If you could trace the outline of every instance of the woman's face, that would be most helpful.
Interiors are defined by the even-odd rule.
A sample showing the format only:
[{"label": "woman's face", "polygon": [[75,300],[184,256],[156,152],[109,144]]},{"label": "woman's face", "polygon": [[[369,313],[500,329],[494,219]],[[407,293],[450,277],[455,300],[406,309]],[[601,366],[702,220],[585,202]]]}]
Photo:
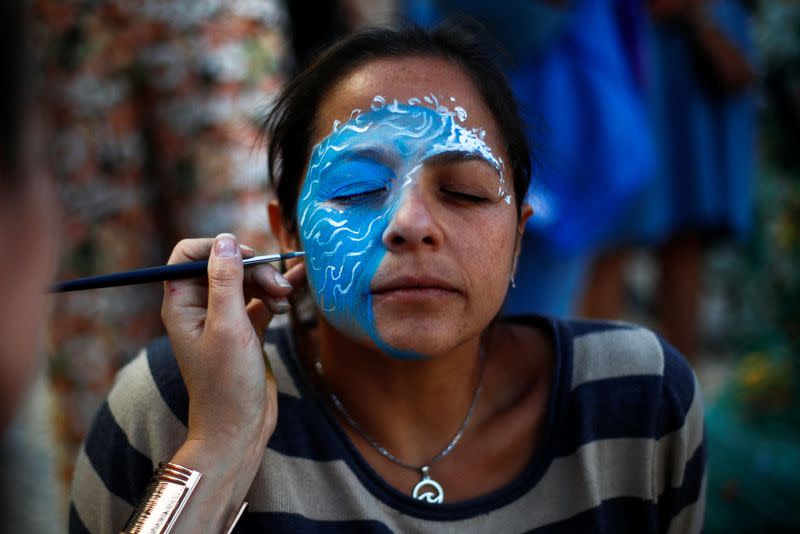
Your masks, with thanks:
[{"label": "woman's face", "polygon": [[518,221],[510,172],[502,163],[506,158],[497,124],[466,74],[459,67],[441,59],[414,57],[372,61],[344,78],[323,98],[316,120],[314,143],[298,203],[298,225],[310,288],[325,319],[343,334],[397,357],[433,356],[453,349],[479,335],[497,313],[503,301],[514,264],[517,232],[523,222]]}]

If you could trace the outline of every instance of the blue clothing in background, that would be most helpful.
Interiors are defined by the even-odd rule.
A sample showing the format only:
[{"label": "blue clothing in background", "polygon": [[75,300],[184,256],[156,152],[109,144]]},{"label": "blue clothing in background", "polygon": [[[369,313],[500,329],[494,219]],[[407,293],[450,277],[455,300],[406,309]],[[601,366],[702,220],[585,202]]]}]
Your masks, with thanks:
[{"label": "blue clothing in background", "polygon": [[576,2],[565,30],[549,52],[533,58],[511,73],[512,84],[531,128],[536,166],[529,194],[535,213],[528,223],[528,230],[540,238],[555,256],[568,256],[578,253],[592,253],[613,241],[620,222],[653,174],[654,155],[640,64],[642,41],[646,15],[637,2],[621,1],[604,2],[584,1]]},{"label": "blue clothing in background", "polygon": [[509,54],[512,66],[508,74],[526,123],[533,151],[534,171],[528,198],[535,211],[528,223],[516,277],[516,288],[510,290],[504,310],[506,314],[544,313],[563,316],[571,313],[594,252],[613,241],[620,225],[653,174],[654,152],[649,128],[641,65],[646,14],[640,0],[576,0],[567,8],[556,8],[543,2],[517,0],[490,4],[477,0],[416,2],[409,8],[418,23],[433,24],[452,14],[462,13],[480,20]]},{"label": "blue clothing in background", "polygon": [[[649,34],[651,58],[649,73],[649,91],[654,128],[660,155],[657,174],[630,218],[630,228],[635,230],[634,236],[647,242],[664,240],[677,233],[686,231],[743,237],[751,225],[752,208],[751,195],[755,158],[755,98],[752,90],[726,95],[711,90],[698,75],[695,51],[687,32],[682,28],[666,23],[656,23]],[[738,48],[753,62],[754,48],[750,33],[748,11],[739,0],[718,0],[710,4],[710,14],[715,23]]]}]

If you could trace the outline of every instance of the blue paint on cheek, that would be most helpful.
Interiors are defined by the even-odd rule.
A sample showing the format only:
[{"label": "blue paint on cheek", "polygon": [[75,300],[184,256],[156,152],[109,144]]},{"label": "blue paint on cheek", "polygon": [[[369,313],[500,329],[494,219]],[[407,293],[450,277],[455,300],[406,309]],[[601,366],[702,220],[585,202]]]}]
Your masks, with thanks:
[{"label": "blue paint on cheek", "polygon": [[[370,284],[386,253],[382,237],[397,203],[387,198],[344,208],[337,206],[323,195],[320,180],[307,176],[298,207],[302,245],[307,254],[306,259],[308,280],[318,307],[332,325],[342,332],[355,338],[370,338],[383,351],[396,357],[413,357],[417,356],[392,348],[383,341],[378,332],[373,313]],[[355,185],[340,184],[336,193],[343,195],[359,195],[363,188]]]},{"label": "blue paint on cheek", "polygon": [[[302,245],[307,254],[306,259],[308,280],[319,309],[335,328],[355,338],[368,337],[381,344],[373,316],[370,290],[370,283],[386,252],[380,240],[391,216],[391,205],[382,198],[366,204],[342,205],[333,199],[361,195],[369,191],[386,191],[393,174],[385,167],[380,168],[376,165],[358,165],[358,175],[352,176],[348,171],[354,171],[352,163],[341,169],[332,169],[329,161],[323,157],[310,166],[298,205],[298,214]],[[324,167],[327,171],[324,181],[315,171]]]},{"label": "blue paint on cheek", "polygon": [[[398,358],[417,358],[421,355],[391,347],[380,337],[373,313],[370,284],[387,251],[382,241],[383,234],[402,201],[403,190],[413,172],[426,157],[449,150],[478,152],[498,166],[488,148],[475,135],[454,123],[453,118],[423,107],[394,105],[359,115],[334,129],[333,133],[314,148],[298,203],[298,223],[301,241],[306,254],[307,278],[318,307],[332,325],[345,334],[355,338],[369,338],[384,352]],[[389,155],[390,163],[380,162],[364,153],[373,154],[376,150]]]}]

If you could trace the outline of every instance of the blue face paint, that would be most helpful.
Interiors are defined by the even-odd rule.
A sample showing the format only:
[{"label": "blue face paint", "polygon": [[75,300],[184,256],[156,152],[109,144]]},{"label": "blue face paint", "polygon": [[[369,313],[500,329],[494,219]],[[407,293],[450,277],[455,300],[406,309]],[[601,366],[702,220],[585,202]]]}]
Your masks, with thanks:
[{"label": "blue face paint", "polygon": [[396,357],[419,357],[419,355],[394,348],[381,339],[373,314],[370,284],[386,252],[381,238],[403,200],[405,188],[415,180],[419,170],[426,160],[443,154],[454,153],[472,159],[482,159],[497,171],[488,187],[495,200],[511,205],[511,198],[503,176],[503,165],[483,140],[483,130],[465,128],[459,124],[466,119],[466,112],[458,106],[451,111],[430,96],[423,99],[432,109],[415,98],[402,105],[395,101],[387,106],[383,97],[376,97],[370,111],[355,110],[346,123],[335,122],[331,134],[313,148],[304,184],[298,202],[298,222],[309,284],[319,309],[336,329],[353,338],[370,338],[384,352]]}]

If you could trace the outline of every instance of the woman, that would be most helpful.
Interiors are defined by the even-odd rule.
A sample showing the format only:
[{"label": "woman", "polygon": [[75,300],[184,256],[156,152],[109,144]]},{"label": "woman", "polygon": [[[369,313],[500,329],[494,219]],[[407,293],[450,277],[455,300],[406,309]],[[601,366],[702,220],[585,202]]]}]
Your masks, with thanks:
[{"label": "woman", "polygon": [[[495,319],[513,277],[522,229],[532,210],[521,202],[529,182],[528,150],[510,90],[499,70],[468,37],[451,27],[430,34],[420,30],[370,30],[338,42],[285,88],[266,123],[276,200],[269,208],[271,225],[284,250],[305,250],[304,264],[290,265],[284,278],[268,266],[242,272],[242,247],[229,235],[179,243],[171,262],[210,257],[209,282],[168,283],[162,313],[170,338],[156,343],[124,370],[95,422],[77,464],[70,518],[72,532],[119,530],[142,495],[155,462],[167,460],[203,474],[175,525],[186,531],[221,531],[233,522],[243,500],[250,504],[238,527],[244,531],[456,531],[497,529],[508,532],[544,529],[626,531],[699,530],[702,521],[704,461],[701,399],[694,377],[682,358],[651,333],[629,325],[560,321],[535,316],[507,324]],[[305,280],[315,303],[316,326],[269,329],[264,347],[275,372],[263,360],[259,333],[271,314],[289,310],[288,294]]]}]

